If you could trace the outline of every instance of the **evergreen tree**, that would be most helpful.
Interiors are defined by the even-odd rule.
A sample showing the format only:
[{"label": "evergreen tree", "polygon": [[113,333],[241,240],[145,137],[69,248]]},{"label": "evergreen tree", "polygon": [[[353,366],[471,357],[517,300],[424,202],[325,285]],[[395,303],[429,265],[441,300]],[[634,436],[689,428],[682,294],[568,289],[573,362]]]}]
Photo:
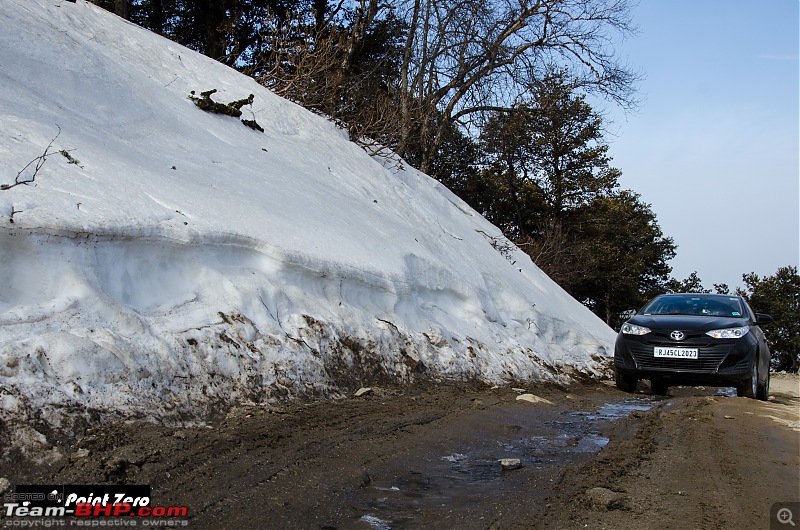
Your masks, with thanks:
[{"label": "evergreen tree", "polygon": [[626,310],[639,307],[652,297],[664,291],[668,283],[671,268],[666,262],[675,256],[675,246],[672,239],[664,236],[649,205],[641,201],[639,195],[630,191],[619,191],[607,196],[597,197],[583,208],[577,229],[581,243],[586,246],[587,272],[569,290],[573,296],[585,303],[609,325],[614,326],[621,324],[620,314]]},{"label": "evergreen tree", "polygon": [[738,290],[737,294],[745,296],[754,311],[770,314],[776,321],[764,328],[773,358],[773,369],[797,374],[800,367],[800,277],[797,266],[780,267],[774,275],[761,278],[756,273],[743,274],[743,279],[747,290]]},{"label": "evergreen tree", "polygon": [[514,226],[514,233],[519,237],[540,237],[556,223],[564,223],[568,213],[584,206],[596,197],[609,193],[616,188],[620,171],[610,166],[610,159],[607,154],[608,148],[603,139],[602,119],[586,102],[584,96],[577,94],[562,72],[553,72],[538,84],[533,100],[509,112],[496,114],[482,130],[483,147],[488,157],[487,172],[507,190],[510,209],[513,216],[503,224]]},{"label": "evergreen tree", "polygon": [[[693,271],[687,278],[683,280],[671,279],[668,284],[666,289],[668,292],[685,293],[711,293],[711,290],[706,289],[703,285],[701,280],[697,272]],[[723,291],[726,287],[723,283],[720,287]]]},{"label": "evergreen tree", "polygon": [[96,0],[100,5],[119,14],[120,4],[125,1],[130,20],[154,32],[233,67],[241,68],[252,65],[253,61],[260,60],[271,43],[269,36],[299,15],[304,15],[309,25],[313,25],[313,13],[311,0]]},{"label": "evergreen tree", "polygon": [[482,203],[482,213],[505,230],[507,236],[530,255],[535,263],[574,297],[587,305],[610,325],[617,325],[620,312],[642,305],[647,299],[668,288],[670,268],[666,262],[676,254],[672,239],[664,236],[649,205],[642,202],[638,194],[618,189],[619,170],[611,166],[603,136],[602,120],[581,95],[577,94],[562,72],[553,72],[538,84],[534,99],[510,112],[494,115],[482,132],[482,145],[488,156],[481,180],[482,188],[490,198]]},{"label": "evergreen tree", "polygon": [[542,80],[536,90],[534,99],[527,112],[529,119],[529,176],[542,191],[552,217],[559,220],[565,211],[584,206],[594,198],[609,192],[616,187],[620,171],[610,166],[610,159],[607,154],[608,148],[603,139],[602,119],[586,102],[584,96],[576,93],[562,72],[555,72]]}]

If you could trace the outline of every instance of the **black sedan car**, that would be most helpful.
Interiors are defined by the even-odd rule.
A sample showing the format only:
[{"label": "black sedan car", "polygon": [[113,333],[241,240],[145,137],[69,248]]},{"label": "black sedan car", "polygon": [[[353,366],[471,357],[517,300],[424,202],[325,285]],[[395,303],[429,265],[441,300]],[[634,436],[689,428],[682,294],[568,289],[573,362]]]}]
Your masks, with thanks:
[{"label": "black sedan car", "polygon": [[754,313],[742,297],[729,295],[694,294],[665,294],[653,299],[623,325],[616,341],[614,361],[617,387],[624,391],[633,392],[640,379],[650,379],[653,394],[665,395],[670,385],[700,385],[736,387],[737,395],[767,400],[769,391],[770,353],[763,333],[759,326],[773,321],[769,315]]}]

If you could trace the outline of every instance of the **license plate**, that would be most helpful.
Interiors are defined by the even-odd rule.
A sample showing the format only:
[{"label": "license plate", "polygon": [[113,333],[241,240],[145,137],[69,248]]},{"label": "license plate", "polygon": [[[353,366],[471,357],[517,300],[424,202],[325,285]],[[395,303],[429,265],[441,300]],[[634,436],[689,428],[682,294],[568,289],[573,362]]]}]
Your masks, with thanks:
[{"label": "license plate", "polygon": [[654,347],[654,357],[663,358],[698,359],[698,348],[680,348],[658,347]]}]

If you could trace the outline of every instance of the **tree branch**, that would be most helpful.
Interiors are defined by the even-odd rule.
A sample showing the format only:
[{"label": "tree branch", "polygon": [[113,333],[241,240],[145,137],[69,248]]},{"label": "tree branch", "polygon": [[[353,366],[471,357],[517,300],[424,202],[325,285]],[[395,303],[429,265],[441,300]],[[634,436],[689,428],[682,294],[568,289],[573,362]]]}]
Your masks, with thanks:
[{"label": "tree branch", "polygon": [[[8,185],[4,184],[0,186],[0,190],[7,190],[19,185],[23,184],[27,185],[33,182],[46,161],[47,157],[53,154],[50,150],[56,140],[60,135],[62,131],[60,126],[57,123],[58,132],[49,143],[42,154],[32,160],[21,169],[16,176],[14,184]],[[21,180],[22,174],[27,169],[35,163],[34,171],[30,178],[26,180]]]}]

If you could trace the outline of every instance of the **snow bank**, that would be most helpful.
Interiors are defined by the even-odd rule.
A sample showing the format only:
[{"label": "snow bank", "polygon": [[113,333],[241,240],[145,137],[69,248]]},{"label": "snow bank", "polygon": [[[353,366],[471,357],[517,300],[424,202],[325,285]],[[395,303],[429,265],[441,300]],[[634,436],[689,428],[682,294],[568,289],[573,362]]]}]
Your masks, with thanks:
[{"label": "snow bank", "polygon": [[[7,184],[59,134],[33,183],[0,190],[0,413],[7,424],[22,421],[68,430],[74,422],[140,416],[161,421],[197,420],[239,402],[262,402],[299,396],[335,396],[352,387],[384,380],[475,379],[491,382],[564,379],[571,371],[598,374],[614,340],[614,332],[544,275],[521,250],[501,250],[502,233],[438,183],[401,162],[369,157],[328,121],[278,97],[245,76],[79,0],[75,4],[54,0],[4,0],[0,5],[0,183]],[[238,119],[201,112],[187,96],[212,88],[221,102],[256,96],[242,117],[257,120],[265,133],[248,129]],[[32,178],[32,165],[19,178]]]}]

